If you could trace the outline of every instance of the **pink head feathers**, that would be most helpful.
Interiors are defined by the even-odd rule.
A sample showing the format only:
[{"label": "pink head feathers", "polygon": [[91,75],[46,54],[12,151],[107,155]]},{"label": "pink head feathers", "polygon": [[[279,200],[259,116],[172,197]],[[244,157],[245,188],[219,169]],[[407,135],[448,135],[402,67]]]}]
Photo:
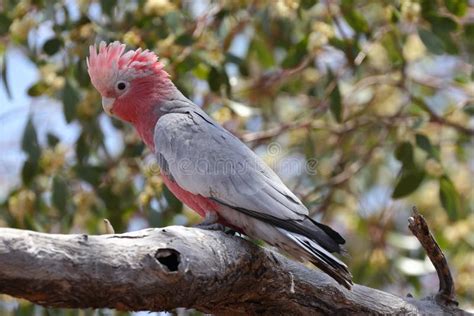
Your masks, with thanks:
[{"label": "pink head feathers", "polygon": [[92,83],[102,96],[102,105],[106,113],[114,116],[133,124],[147,145],[153,148],[153,135],[154,127],[159,117],[159,107],[163,100],[171,98],[178,93],[169,76],[163,69],[163,64],[159,62],[156,54],[148,50],[137,49],[125,52],[126,46],[117,41],[107,45],[104,41],[98,46],[90,46],[90,54],[87,60],[88,72]]},{"label": "pink head feathers", "polygon": [[156,54],[148,50],[143,50],[140,48],[135,51],[131,50],[125,53],[126,45],[116,41],[108,45],[102,41],[99,46],[97,52],[97,45],[89,46],[89,51],[90,55],[87,59],[88,72],[93,85],[103,94],[108,92],[118,80],[123,80],[129,82],[135,79],[140,78],[159,73],[163,66],[158,60]]}]

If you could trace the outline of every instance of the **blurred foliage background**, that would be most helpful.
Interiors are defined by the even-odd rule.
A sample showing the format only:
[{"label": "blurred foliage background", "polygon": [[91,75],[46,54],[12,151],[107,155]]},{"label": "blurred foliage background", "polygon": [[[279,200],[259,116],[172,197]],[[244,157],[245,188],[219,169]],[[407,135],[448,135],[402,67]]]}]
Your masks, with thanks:
[{"label": "blurred foliage background", "polygon": [[[130,126],[103,114],[98,93],[92,88],[85,65],[89,45],[101,41],[123,40],[130,48],[143,47],[157,52],[178,88],[261,155],[307,205],[314,217],[328,223],[346,237],[349,256],[345,259],[358,283],[403,295],[423,296],[437,291],[437,276],[417,241],[407,230],[407,220],[414,204],[427,219],[453,270],[459,300],[464,308],[474,308],[474,68],[474,1],[462,0],[325,0],[224,0],[220,1],[122,0],[2,0],[0,6],[0,46],[2,103],[0,107],[0,226],[58,233],[105,233],[104,218],[108,218],[117,232],[176,224],[187,225],[198,223],[199,217],[180,203],[163,185],[150,151],[146,149]],[[119,315],[112,311],[68,311],[47,309],[0,295],[0,315]],[[24,100],[19,102],[14,89],[30,79]],[[20,72],[26,63],[35,76]]]}]

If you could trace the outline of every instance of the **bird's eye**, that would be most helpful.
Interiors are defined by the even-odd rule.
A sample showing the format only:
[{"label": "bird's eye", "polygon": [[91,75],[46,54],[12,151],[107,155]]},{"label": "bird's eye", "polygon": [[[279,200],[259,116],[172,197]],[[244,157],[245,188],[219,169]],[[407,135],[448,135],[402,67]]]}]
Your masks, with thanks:
[{"label": "bird's eye", "polygon": [[121,91],[125,90],[125,89],[127,86],[126,82],[122,81],[118,81],[116,86],[119,91]]}]

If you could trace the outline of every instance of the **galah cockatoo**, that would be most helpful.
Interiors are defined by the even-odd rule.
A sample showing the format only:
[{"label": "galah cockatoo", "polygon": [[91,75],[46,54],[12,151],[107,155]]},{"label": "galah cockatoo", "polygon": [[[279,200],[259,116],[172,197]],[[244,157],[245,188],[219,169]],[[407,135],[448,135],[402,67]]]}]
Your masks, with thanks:
[{"label": "galah cockatoo", "polygon": [[153,52],[139,49],[125,52],[125,45],[118,42],[108,44],[101,42],[98,48],[94,45],[90,47],[90,55],[87,61],[88,71],[92,83],[102,96],[102,105],[106,113],[131,123],[136,129],[141,138],[155,155],[162,172],[163,182],[178,199],[204,217],[206,223],[214,222],[222,224],[256,239],[260,239],[286,252],[300,260],[308,260],[348,289],[352,286],[351,275],[345,264],[330,253],[341,253],[345,241],[336,231],[325,225],[317,222],[308,216],[308,210],[272,170],[252,151],[236,137],[217,123],[198,106],[184,96],[175,86]]}]

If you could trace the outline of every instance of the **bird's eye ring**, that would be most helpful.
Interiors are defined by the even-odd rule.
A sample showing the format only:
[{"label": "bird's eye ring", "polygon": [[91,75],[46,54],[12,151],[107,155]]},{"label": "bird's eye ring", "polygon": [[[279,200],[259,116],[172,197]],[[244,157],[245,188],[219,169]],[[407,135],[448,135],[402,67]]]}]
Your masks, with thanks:
[{"label": "bird's eye ring", "polygon": [[127,86],[126,82],[122,81],[118,81],[116,86],[119,91],[121,91],[125,90],[125,89]]}]

